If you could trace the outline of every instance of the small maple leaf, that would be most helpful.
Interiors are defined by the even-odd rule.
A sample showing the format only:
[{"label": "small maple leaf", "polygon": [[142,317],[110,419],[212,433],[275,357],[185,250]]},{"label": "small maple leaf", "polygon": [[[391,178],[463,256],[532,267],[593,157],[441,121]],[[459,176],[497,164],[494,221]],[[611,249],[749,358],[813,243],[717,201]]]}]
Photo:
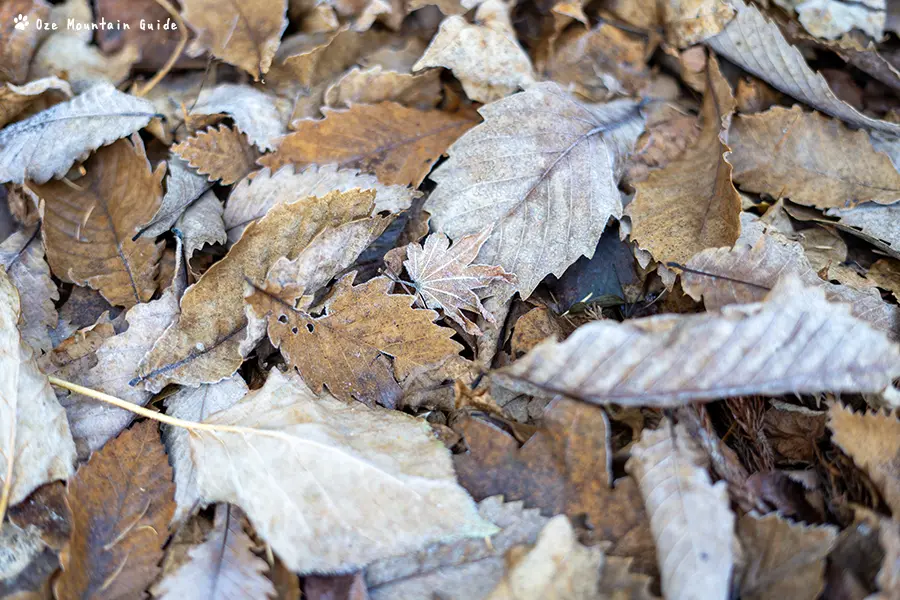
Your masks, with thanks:
[{"label": "small maple leaf", "polygon": [[516,279],[514,274],[507,273],[502,267],[472,264],[491,232],[490,228],[480,232],[459,238],[451,247],[449,238],[442,233],[434,233],[425,240],[424,246],[413,244],[407,246],[407,259],[404,264],[415,288],[417,299],[428,308],[443,310],[446,316],[459,324],[471,335],[482,335],[480,329],[461,312],[466,310],[478,313],[489,322],[494,323],[493,315],[484,308],[478,295],[473,290],[486,287],[493,281],[501,280],[513,284]]}]

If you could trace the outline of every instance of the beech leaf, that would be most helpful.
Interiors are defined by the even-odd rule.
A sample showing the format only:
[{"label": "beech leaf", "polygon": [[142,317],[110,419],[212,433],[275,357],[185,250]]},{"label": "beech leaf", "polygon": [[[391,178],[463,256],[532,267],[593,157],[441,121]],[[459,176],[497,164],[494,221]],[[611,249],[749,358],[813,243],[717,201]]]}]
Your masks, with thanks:
[{"label": "beech leaf", "polygon": [[260,155],[248,142],[245,135],[237,129],[225,127],[209,129],[185,140],[172,147],[172,151],[200,173],[209,176],[209,181],[220,181],[222,185],[231,185],[238,181],[255,169],[255,163]]}]

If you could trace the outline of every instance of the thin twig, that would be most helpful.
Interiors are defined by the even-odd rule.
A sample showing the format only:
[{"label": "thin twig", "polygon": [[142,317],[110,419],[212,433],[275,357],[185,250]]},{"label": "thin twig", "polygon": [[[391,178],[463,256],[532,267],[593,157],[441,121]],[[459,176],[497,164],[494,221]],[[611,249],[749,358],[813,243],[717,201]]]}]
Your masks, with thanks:
[{"label": "thin twig", "polygon": [[188,41],[188,33],[184,22],[177,10],[172,5],[168,0],[155,0],[155,2],[164,8],[172,17],[175,20],[180,33],[180,39],[175,49],[165,64],[145,86],[136,88],[134,95],[142,97],[151,91],[169,72],[180,57]]}]

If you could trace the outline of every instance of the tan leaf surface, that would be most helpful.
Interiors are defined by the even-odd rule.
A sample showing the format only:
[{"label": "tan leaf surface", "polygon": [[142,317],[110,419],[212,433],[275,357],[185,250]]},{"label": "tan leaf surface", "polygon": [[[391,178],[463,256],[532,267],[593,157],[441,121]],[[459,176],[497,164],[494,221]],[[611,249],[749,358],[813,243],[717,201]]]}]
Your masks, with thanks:
[{"label": "tan leaf surface", "polygon": [[247,318],[244,313],[243,284],[245,279],[261,283],[272,264],[283,255],[292,260],[324,228],[368,216],[373,208],[373,193],[353,190],[345,193],[333,192],[321,198],[311,197],[275,206],[263,218],[247,227],[243,235],[224,258],[216,263],[182,297],[180,318],[168,328],[141,363],[139,371],[148,390],[157,391],[169,382],[193,385],[216,382],[232,375],[244,359],[240,347],[246,335]]},{"label": "tan leaf surface", "polygon": [[463,314],[462,310],[476,313],[490,323],[495,323],[494,318],[485,308],[475,290],[486,287],[495,280],[502,280],[511,283],[515,281],[514,276],[505,273],[501,267],[472,264],[490,233],[489,229],[477,234],[465,236],[450,245],[450,240],[442,233],[434,233],[425,240],[424,246],[414,243],[406,247],[408,259],[404,263],[420,300],[427,308],[443,310],[446,316],[459,324],[471,335],[481,335],[481,330]]},{"label": "tan leaf surface", "polygon": [[228,114],[233,120],[238,129],[246,135],[250,141],[261,150],[266,151],[273,148],[276,140],[286,132],[285,122],[286,118],[282,111],[287,109],[277,97],[262,90],[245,85],[230,84],[226,83],[201,91],[190,113],[192,115],[212,115],[220,113]]},{"label": "tan leaf surface", "polygon": [[355,105],[346,111],[326,110],[324,121],[303,120],[297,126],[297,131],[283,138],[275,152],[262,157],[259,162],[274,171],[284,165],[294,163],[298,169],[313,164],[335,164],[340,168],[350,167],[373,173],[386,185],[419,185],[450,144],[475,124],[468,116],[438,111],[421,111],[404,107],[391,101],[374,105]]},{"label": "tan leaf surface", "polygon": [[653,171],[646,180],[637,184],[635,197],[626,210],[632,221],[631,238],[651,253],[656,260],[663,263],[672,261],[683,263],[703,249],[734,245],[740,234],[741,199],[732,182],[732,166],[726,157],[729,149],[724,140],[734,107],[734,100],[729,85],[722,76],[714,57],[710,57],[707,68],[706,87],[701,114],[703,123],[699,138],[681,157],[657,171]]},{"label": "tan leaf surface", "polygon": [[668,42],[680,48],[691,46],[721,32],[734,17],[735,11],[728,2],[721,0],[667,0],[661,3],[663,24],[666,30],[666,38]]},{"label": "tan leaf surface", "polygon": [[163,579],[158,588],[158,595],[164,600],[236,600],[242,598],[263,600],[275,596],[275,588],[265,574],[268,569],[267,563],[252,552],[254,544],[243,528],[244,517],[238,509],[222,504],[216,507],[214,526],[205,542],[189,551],[189,561]]},{"label": "tan leaf surface", "polygon": [[14,19],[19,15],[27,16],[30,22],[35,22],[39,19],[47,20],[51,9],[50,5],[43,0],[9,0],[0,5],[0,55],[0,81],[9,81],[15,84],[24,83],[28,74],[29,65],[33,55],[44,35],[34,27],[27,27],[23,29],[16,29]]},{"label": "tan leaf surface", "polygon": [[[140,56],[138,47],[133,44],[126,45],[117,53],[108,55],[101,52],[96,46],[92,45],[90,37],[85,38],[77,34],[72,35],[68,30],[66,20],[61,20],[60,31],[52,33],[48,39],[40,46],[32,62],[29,76],[33,78],[62,77],[67,79],[76,93],[82,93],[97,85],[118,85],[127,79],[134,65]],[[94,17],[90,16],[83,22],[90,23]],[[88,7],[88,15],[92,15]]]},{"label": "tan leaf surface", "polygon": [[737,13],[736,17],[728,24],[723,32],[707,40],[707,44],[716,52],[779,90],[816,109],[858,127],[878,130],[893,135],[900,135],[900,125],[867,117],[837,97],[822,75],[811,70],[799,50],[788,43],[776,24],[764,17],[754,5],[747,5],[741,0],[730,0]]},{"label": "tan leaf surface", "polygon": [[20,315],[21,307],[17,291],[5,273],[0,272],[0,436],[0,448],[3,458],[0,462],[0,479],[2,486],[0,493],[0,513],[4,513],[8,507],[25,499],[34,489],[49,481],[68,478],[74,472],[75,448],[64,412],[57,401],[47,379],[39,370],[32,357],[32,352],[19,335],[16,325]]},{"label": "tan leaf surface", "polygon": [[324,96],[324,105],[334,108],[347,108],[353,104],[375,104],[388,101],[397,103],[407,107],[422,110],[428,110],[436,107],[441,98],[440,71],[432,70],[416,74],[385,70],[379,64],[365,70],[355,67],[346,73],[326,90]]},{"label": "tan leaf surface", "polygon": [[516,34],[510,19],[510,6],[500,0],[487,0],[478,6],[475,17],[477,25],[470,25],[463,16],[454,15],[445,19],[423,55],[413,67],[415,72],[431,67],[444,67],[452,71],[455,77],[460,80],[468,97],[479,102],[486,103],[501,99],[534,82],[534,74],[528,55],[516,40]]},{"label": "tan leaf surface", "polygon": [[829,408],[829,421],[828,426],[832,433],[833,442],[846,452],[858,467],[864,470],[879,488],[886,503],[895,515],[900,514],[900,480],[896,466],[900,457],[900,421],[894,415],[877,412],[854,413],[851,409],[842,407],[838,402]]},{"label": "tan leaf surface", "polygon": [[798,105],[790,109],[775,107],[763,113],[736,117],[728,139],[733,147],[734,179],[744,190],[789,198],[795,202],[810,206],[841,208],[861,202],[892,203],[900,200],[900,175],[886,155],[875,150],[866,132],[850,130],[838,121],[814,112],[805,112]]},{"label": "tan leaf surface", "polygon": [[245,135],[237,129],[222,126],[209,129],[185,140],[172,147],[172,151],[200,173],[209,176],[210,181],[220,181],[222,185],[232,185],[257,168],[255,164],[260,154],[247,140]]},{"label": "tan leaf surface", "polygon": [[490,535],[497,529],[479,517],[473,501],[456,483],[448,451],[432,435],[426,423],[397,412],[366,408],[359,403],[347,404],[327,395],[316,398],[295,375],[285,376],[273,368],[263,388],[248,395],[238,404],[205,420],[207,424],[251,428],[240,433],[203,431],[191,438],[201,496],[205,501],[230,502],[243,508],[259,534],[290,569],[298,573],[352,571],[378,559],[418,550],[430,543]]},{"label": "tan leaf surface", "polygon": [[263,288],[255,287],[246,300],[259,319],[266,318],[268,336],[273,345],[280,350],[290,365],[297,368],[306,383],[318,394],[325,385],[333,395],[343,400],[360,399],[369,404],[378,403],[393,408],[402,393],[397,381],[405,379],[413,369],[436,363],[459,352],[461,347],[450,339],[454,333],[452,329],[440,327],[432,322],[438,317],[434,311],[412,309],[412,296],[388,293],[394,284],[387,277],[379,277],[357,286],[352,285],[355,274],[349,274],[335,284],[332,294],[324,303],[324,315],[316,318],[303,310],[295,309]]},{"label": "tan leaf surface", "polygon": [[512,562],[503,578],[489,596],[488,600],[589,600],[599,597],[600,568],[604,560],[603,551],[596,547],[588,548],[580,544],[567,517],[559,514],[549,521],[539,535],[533,547],[518,547],[510,553]]},{"label": "tan leaf surface", "polygon": [[255,0],[251,2],[232,0],[223,3],[216,0],[183,0],[182,17],[198,35],[189,48],[190,54],[197,55],[207,50],[216,57],[246,71],[258,81],[268,71],[279,45],[281,36],[287,26],[287,0]]},{"label": "tan leaf surface", "polygon": [[[229,408],[239,401],[248,391],[247,385],[240,376],[236,375],[230,378],[211,385],[202,385],[197,388],[183,388],[166,399],[166,414],[180,419],[199,422],[204,420],[214,413]],[[195,468],[189,445],[190,432],[182,428],[163,425],[163,438],[174,472],[176,508],[173,517],[173,523],[179,522],[190,516],[191,511],[200,506],[200,497],[197,488]]]},{"label": "tan leaf surface", "polygon": [[50,270],[44,259],[44,252],[38,230],[17,231],[0,244],[0,264],[17,290],[20,298],[21,312],[21,321],[19,329],[25,342],[37,353],[47,352],[52,347],[49,330],[57,326],[58,316],[54,303],[59,299],[59,293],[50,276]]},{"label": "tan leaf surface", "polygon": [[199,174],[182,160],[172,154],[167,162],[166,192],[156,214],[140,229],[141,236],[151,239],[163,234],[173,226],[188,207],[211,186],[207,178]]},{"label": "tan leaf surface", "polygon": [[67,102],[62,103],[0,130],[0,182],[10,181],[21,184],[27,179],[43,184],[52,178],[63,176],[76,161],[84,158],[93,150],[129,135],[148,124],[155,111],[150,102],[117,91],[113,86],[99,85]]},{"label": "tan leaf surface", "polygon": [[457,141],[449,150],[450,158],[430,176],[438,185],[424,206],[432,215],[432,225],[453,239],[485,230],[491,224],[494,228],[478,259],[481,264],[498,265],[519,278],[516,289],[526,298],[549,272],[559,276],[581,256],[591,257],[609,218],[621,216],[622,206],[617,184],[624,155],[630,151],[643,125],[637,106],[629,101],[591,105],[580,102],[549,81],[479,109],[485,120]]},{"label": "tan leaf surface", "polygon": [[375,210],[395,213],[409,208],[412,202],[420,193],[405,186],[397,185],[388,186],[380,183],[375,176],[361,173],[355,169],[339,169],[333,165],[311,166],[297,173],[292,166],[285,166],[272,173],[267,169],[260,170],[252,179],[242,180],[232,191],[225,208],[224,219],[229,242],[235,243],[249,224],[262,217],[273,207],[284,202],[290,202],[310,196],[323,196],[332,191],[347,192],[355,188],[375,190]]},{"label": "tan leaf surface", "polygon": [[747,559],[740,585],[741,597],[756,600],[777,600],[788,598],[800,600],[816,600],[824,588],[825,560],[837,536],[836,528],[829,526],[812,526],[790,523],[774,513],[763,517],[750,513],[738,520],[737,532]]},{"label": "tan leaf surface", "polygon": [[60,556],[63,571],[54,585],[58,600],[71,600],[88,597],[96,599],[139,598],[160,572],[159,563],[163,556],[162,547],[168,536],[168,524],[174,509],[172,474],[159,435],[157,422],[147,420],[124,432],[82,466],[68,485],[66,501],[72,513],[72,533],[69,543]]},{"label": "tan leaf surface", "polygon": [[733,249],[723,248],[705,250],[689,260],[682,275],[682,286],[686,294],[698,301],[702,297],[707,310],[716,310],[729,304],[761,301],[781,278],[795,276],[806,285],[821,289],[828,301],[849,303],[853,315],[894,338],[900,337],[900,309],[883,301],[876,290],[859,291],[848,286],[832,284],[821,279],[812,268],[800,244],[773,233],[766,233],[750,245],[739,242]]},{"label": "tan leaf surface", "polygon": [[5,126],[35,102],[46,95],[68,98],[72,97],[72,90],[68,83],[56,77],[48,77],[43,79],[39,79],[20,86],[9,83],[0,86],[0,127]]},{"label": "tan leaf surface", "polygon": [[900,299],[900,262],[895,259],[886,258],[877,260],[869,269],[866,273],[866,278],[870,280],[880,288],[891,292],[895,299]]},{"label": "tan leaf surface", "polygon": [[151,238],[132,239],[139,227],[153,216],[160,204],[162,196],[161,182],[165,171],[163,166],[152,172],[142,142],[135,136],[132,141],[122,140],[97,152],[86,164],[87,175],[79,180],[75,187],[59,182],[29,186],[41,199],[44,242],[50,267],[60,279],[97,289],[113,305],[129,307],[150,300],[156,289],[155,279],[162,247]]},{"label": "tan leaf surface", "polygon": [[735,515],[730,511],[726,483],[720,482],[713,485],[707,472],[707,457],[682,425],[673,428],[670,421],[665,420],[659,430],[645,429],[640,440],[633,447],[626,469],[638,482],[650,520],[650,526],[657,544],[657,554],[660,567],[663,593],[667,599],[727,598],[734,561],[733,549]]},{"label": "tan leaf surface", "polygon": [[833,391],[881,391],[900,373],[900,349],[883,334],[852,315],[845,304],[829,303],[822,289],[806,287],[793,276],[781,281],[762,303],[727,306],[718,313],[670,315],[631,320],[626,322],[596,321],[580,327],[563,343],[548,341],[500,372],[545,392],[562,393],[600,404],[613,402],[626,405],[676,406],[689,402],[752,394],[771,395]]}]

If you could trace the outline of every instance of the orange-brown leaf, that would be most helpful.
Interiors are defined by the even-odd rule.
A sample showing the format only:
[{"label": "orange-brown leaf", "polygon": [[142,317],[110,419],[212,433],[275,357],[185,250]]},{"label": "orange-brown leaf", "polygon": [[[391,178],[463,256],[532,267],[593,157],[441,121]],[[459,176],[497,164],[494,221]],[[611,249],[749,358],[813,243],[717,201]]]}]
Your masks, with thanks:
[{"label": "orange-brown leaf", "polygon": [[260,154],[248,141],[245,135],[236,128],[221,126],[208,129],[172,147],[172,151],[203,175],[208,175],[210,181],[219,181],[224,185],[230,185],[241,179],[256,168],[255,163]]}]

